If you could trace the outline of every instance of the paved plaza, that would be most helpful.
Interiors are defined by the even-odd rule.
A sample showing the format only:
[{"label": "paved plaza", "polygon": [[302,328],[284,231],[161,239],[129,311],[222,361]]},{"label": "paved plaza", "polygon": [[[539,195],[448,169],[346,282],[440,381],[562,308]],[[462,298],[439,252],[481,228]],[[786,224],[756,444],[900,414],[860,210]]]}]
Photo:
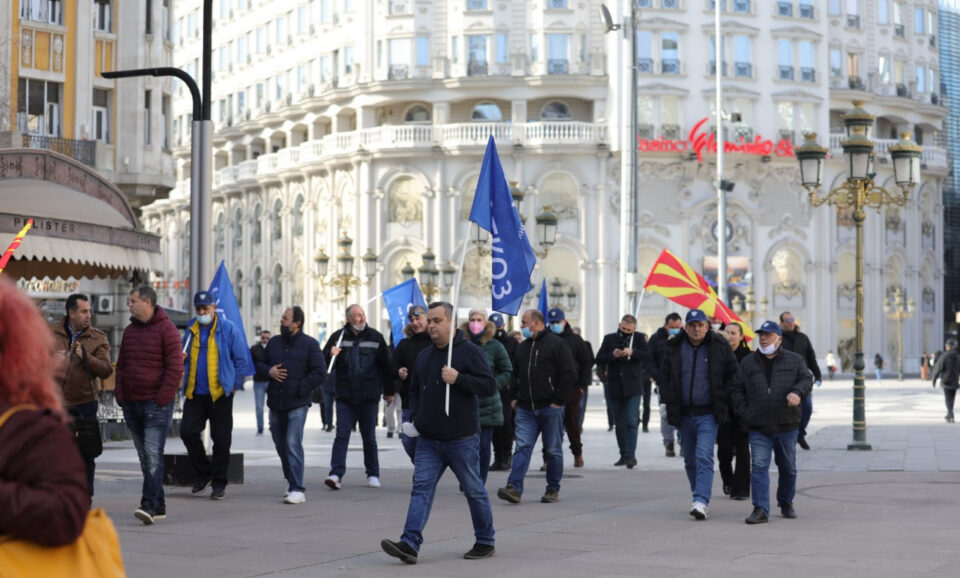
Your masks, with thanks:
[{"label": "paved plaza", "polygon": [[[490,560],[468,561],[461,557],[474,543],[468,510],[451,472],[441,480],[417,566],[407,566],[381,552],[380,539],[399,539],[406,513],[412,468],[397,439],[378,428],[383,488],[366,488],[359,435],[353,434],[342,491],[332,492],[324,486],[334,433],[321,432],[318,409],[312,411],[305,434],[307,503],[299,506],[281,504],[285,484],[270,437],[255,437],[252,391],[237,392],[233,451],[245,453],[245,484],[228,486],[226,501],[210,501],[207,493],[193,497],[188,488],[167,488],[167,519],[145,528],[131,514],[139,503],[140,473],[131,442],[110,442],[98,462],[96,506],[105,507],[118,527],[128,571],[132,577],[209,576],[669,576],[707,571],[710,575],[847,576],[896,576],[953,575],[960,567],[956,552],[960,537],[960,426],[945,423],[942,392],[919,380],[867,382],[867,423],[872,452],[849,452],[852,380],[838,379],[816,390],[809,452],[799,450],[798,520],[785,520],[774,512],[768,525],[750,527],[742,522],[752,509],[750,502],[735,502],[722,495],[717,473],[709,521],[696,523],[687,513],[691,501],[681,458],[664,458],[655,410],[649,434],[639,435],[637,469],[614,468],[618,454],[613,433],[608,431],[600,387],[592,387],[583,440],[586,467],[573,470],[569,450],[565,450],[566,470],[557,504],[540,504],[544,480],[536,447],[523,503],[513,506],[495,498],[496,489],[506,483],[506,472],[491,472],[488,481],[497,533],[497,554]],[[180,440],[170,439],[167,453],[184,451]]]}]

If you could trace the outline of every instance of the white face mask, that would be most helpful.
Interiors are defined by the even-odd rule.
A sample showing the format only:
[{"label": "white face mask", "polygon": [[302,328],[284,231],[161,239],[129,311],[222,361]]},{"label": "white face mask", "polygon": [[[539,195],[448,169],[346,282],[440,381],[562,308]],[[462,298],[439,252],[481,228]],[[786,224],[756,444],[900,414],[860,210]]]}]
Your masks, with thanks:
[{"label": "white face mask", "polygon": [[759,350],[762,354],[767,355],[771,355],[776,351],[779,346],[780,338],[774,342],[774,343],[770,345],[765,347],[761,345],[759,346]]}]

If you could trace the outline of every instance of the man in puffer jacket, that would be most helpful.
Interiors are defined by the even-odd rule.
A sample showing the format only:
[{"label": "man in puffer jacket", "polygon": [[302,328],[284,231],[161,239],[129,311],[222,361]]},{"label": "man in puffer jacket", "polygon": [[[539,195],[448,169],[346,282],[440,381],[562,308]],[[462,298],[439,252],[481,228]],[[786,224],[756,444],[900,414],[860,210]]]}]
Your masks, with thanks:
[{"label": "man in puffer jacket", "polygon": [[766,320],[758,331],[759,349],[741,361],[742,380],[731,390],[731,400],[735,412],[749,431],[752,470],[751,491],[754,509],[745,522],[749,524],[767,523],[769,513],[769,471],[771,451],[774,455],[779,472],[777,499],[783,518],[796,518],[793,503],[796,487],[796,443],[802,412],[801,407],[802,399],[811,393],[813,376],[803,357],[782,348],[782,328],[775,322]]},{"label": "man in puffer jacket", "polygon": [[503,425],[503,409],[501,393],[508,388],[512,371],[512,365],[505,347],[495,338],[496,328],[492,321],[487,321],[485,311],[475,309],[470,312],[467,324],[462,325],[463,332],[469,336],[472,342],[483,350],[496,383],[498,391],[489,396],[479,397],[480,447],[480,476],[485,485],[491,464],[491,449],[494,429]]}]

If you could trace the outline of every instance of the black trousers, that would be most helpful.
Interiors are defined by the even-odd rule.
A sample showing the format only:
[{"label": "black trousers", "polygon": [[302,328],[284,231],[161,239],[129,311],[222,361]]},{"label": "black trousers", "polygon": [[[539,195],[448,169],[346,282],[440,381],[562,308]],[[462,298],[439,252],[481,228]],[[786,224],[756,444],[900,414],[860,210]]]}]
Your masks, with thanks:
[{"label": "black trousers", "polygon": [[[233,417],[232,413],[233,395],[220,397],[215,403],[210,395],[194,395],[192,399],[184,399],[180,436],[186,448],[192,465],[199,479],[211,479],[214,488],[226,487],[232,437]],[[212,444],[212,461],[207,455],[200,435],[209,419]]]},{"label": "black trousers", "polygon": [[642,384],[642,412],[640,418],[640,424],[645,428],[647,427],[649,422],[651,409],[651,400],[652,382],[646,378]]},{"label": "black trousers", "polygon": [[501,397],[503,408],[503,425],[498,427],[494,428],[493,435],[494,463],[504,463],[510,459],[512,455],[514,438],[514,412],[505,392],[501,392]]},{"label": "black trousers", "polygon": [[945,403],[948,411],[948,416],[953,416],[954,410],[954,406],[957,389],[950,389],[944,388]]},{"label": "black trousers", "polygon": [[[731,487],[731,496],[740,497],[746,497],[750,496],[751,467],[749,437],[748,432],[742,429],[739,420],[731,416],[730,421],[718,427],[717,442],[717,456],[723,485]],[[734,455],[736,459],[735,470],[733,465]]]}]

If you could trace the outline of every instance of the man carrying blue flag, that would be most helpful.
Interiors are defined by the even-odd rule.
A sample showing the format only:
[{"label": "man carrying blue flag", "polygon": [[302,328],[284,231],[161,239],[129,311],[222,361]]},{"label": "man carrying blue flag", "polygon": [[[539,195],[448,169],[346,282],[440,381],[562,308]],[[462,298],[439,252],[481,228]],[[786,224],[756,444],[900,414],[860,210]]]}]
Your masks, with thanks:
[{"label": "man carrying blue flag", "polygon": [[[189,322],[183,340],[185,355],[183,389],[185,398],[180,433],[196,475],[192,493],[197,494],[212,482],[211,500],[224,500],[230,455],[233,421],[232,408],[234,391],[254,369],[249,362],[250,356],[242,331],[235,325],[217,314],[215,300],[209,291],[199,291],[194,297],[196,317]],[[208,419],[213,443],[213,462],[207,457],[201,434]]]}]

